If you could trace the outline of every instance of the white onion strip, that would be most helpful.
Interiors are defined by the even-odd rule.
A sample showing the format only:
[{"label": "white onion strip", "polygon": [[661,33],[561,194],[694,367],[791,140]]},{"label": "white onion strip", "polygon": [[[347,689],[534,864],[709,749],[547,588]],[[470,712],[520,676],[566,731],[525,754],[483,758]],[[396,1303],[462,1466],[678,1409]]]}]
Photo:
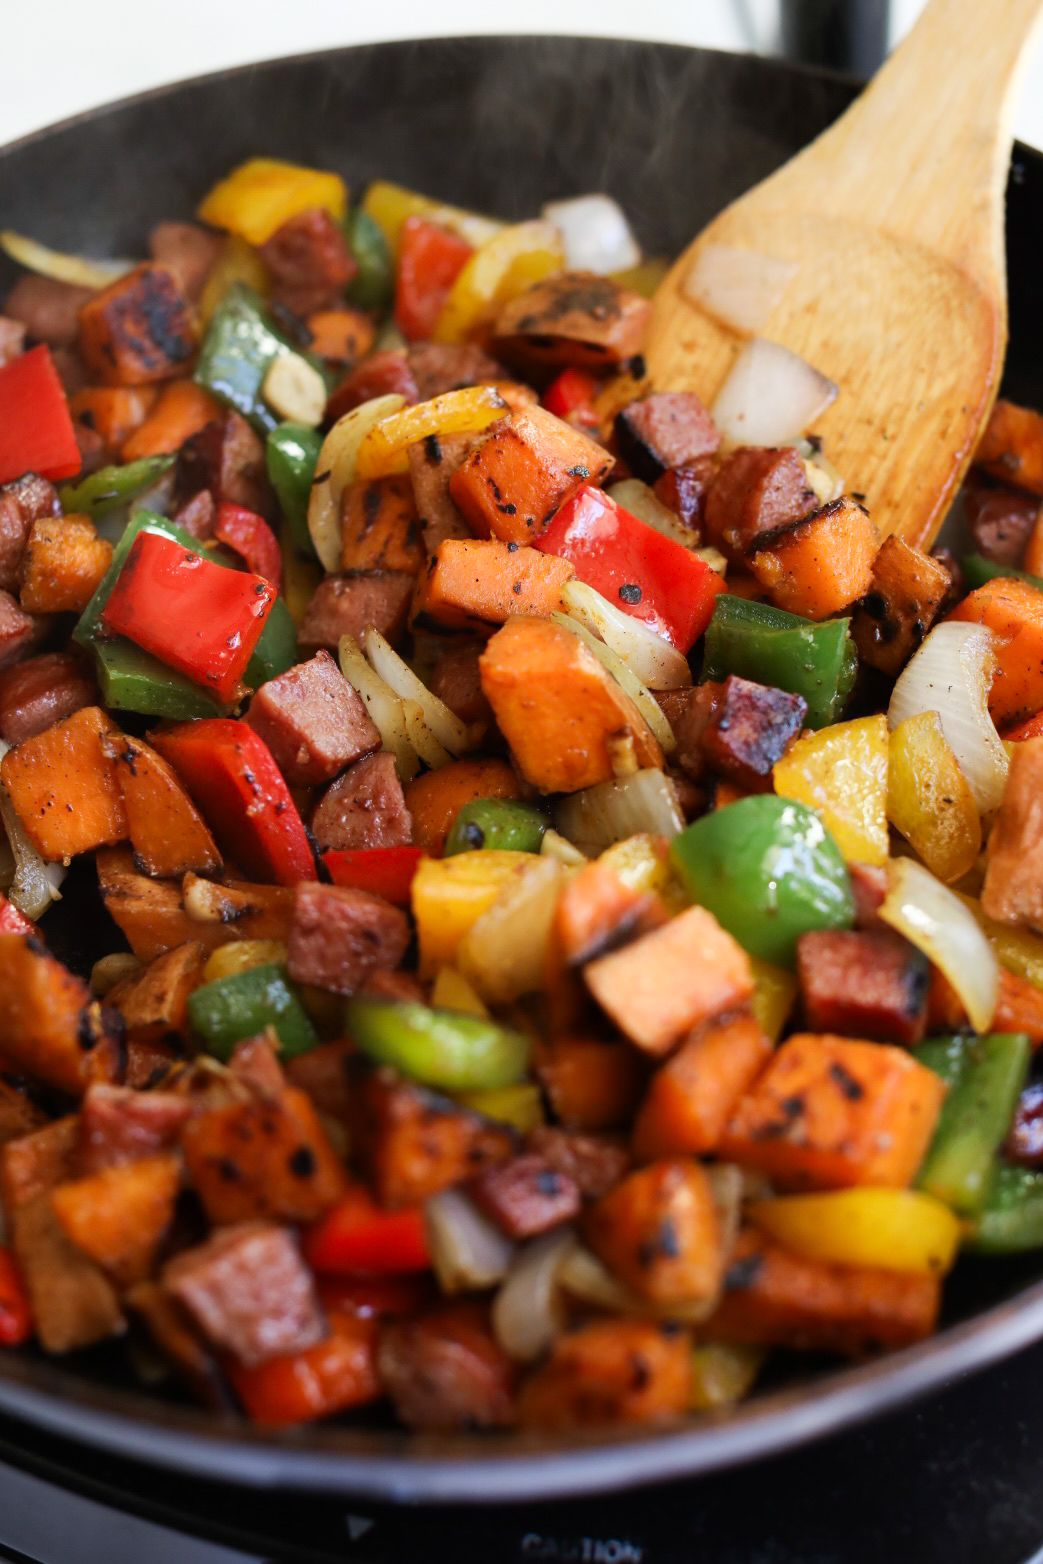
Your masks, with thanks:
[{"label": "white onion strip", "polygon": [[[459,755],[472,746],[468,727],[437,697],[424,684],[377,630],[371,627],[364,631],[362,644],[365,656],[376,673],[402,700],[416,703],[421,709],[424,723],[439,745],[452,756]],[[445,761],[428,762],[439,765]]]},{"label": "white onion strip", "polygon": [[354,638],[345,634],[340,641],[338,651],[339,664],[343,675],[364,701],[369,715],[381,736],[383,748],[393,754],[399,778],[404,782],[411,780],[419,771],[419,758],[411,740],[403,701],[370,666]]},{"label": "white onion strip", "polygon": [[888,892],[878,912],[881,919],[905,937],[939,969],[962,1001],[974,1029],[980,1033],[987,1031],[992,1022],[998,997],[999,965],[992,945],[962,900],[913,859],[903,858],[890,861],[888,868]]},{"label": "white onion strip", "polygon": [[908,717],[932,710],[938,713],[944,735],[971,790],[980,813],[986,814],[999,806],[1005,788],[1009,764],[1005,750],[988,711],[988,699],[994,665],[993,634],[987,626],[948,620],[932,629],[895,683],[887,716],[892,729]]},{"label": "white onion strip", "polygon": [[452,1293],[492,1287],[506,1277],[515,1246],[477,1208],[459,1189],[449,1188],[428,1200],[424,1208],[425,1227],[435,1273],[443,1292]]},{"label": "white onion strip", "polygon": [[776,447],[790,442],[803,433],[839,394],[837,385],[790,350],[767,339],[754,337],[744,345],[719,391],[710,412],[724,439],[731,444]]},{"label": "white onion strip", "polygon": [[676,750],[676,739],[664,714],[649,690],[637,676],[607,644],[571,616],[555,612],[550,617],[583,642],[636,706],[664,752],[668,754]]},{"label": "white onion strip", "polygon": [[701,247],[681,285],[682,294],[731,329],[747,334],[759,331],[781,299],[788,283],[798,269],[796,263],[728,245],[706,244]]},{"label": "white onion strip", "polygon": [[565,1321],[558,1274],[565,1258],[575,1244],[572,1229],[565,1228],[550,1232],[525,1245],[514,1257],[506,1279],[492,1305],[492,1323],[495,1336],[508,1355],[518,1361],[529,1362],[538,1358],[550,1347]]},{"label": "white onion strip", "polygon": [[557,228],[563,238],[566,269],[593,272],[604,275],[634,267],[641,261],[641,252],[624,213],[615,200],[605,194],[594,193],[545,204],[540,215]]},{"label": "white onion strip", "polygon": [[586,854],[595,854],[631,836],[646,834],[671,838],[685,828],[673,782],[658,770],[649,768],[617,781],[601,783],[561,798],[555,812],[557,830]]},{"label": "white onion strip", "polygon": [[569,615],[602,640],[650,690],[674,689],[691,685],[692,677],[686,658],[663,638],[640,621],[617,608],[587,583],[574,579],[567,583],[562,592],[562,601]]},{"label": "white onion strip", "polygon": [[0,247],[9,257],[28,270],[45,277],[68,284],[98,290],[103,289],[132,269],[135,263],[128,260],[94,260],[53,250],[35,240],[11,230],[2,230],[0,234]]}]

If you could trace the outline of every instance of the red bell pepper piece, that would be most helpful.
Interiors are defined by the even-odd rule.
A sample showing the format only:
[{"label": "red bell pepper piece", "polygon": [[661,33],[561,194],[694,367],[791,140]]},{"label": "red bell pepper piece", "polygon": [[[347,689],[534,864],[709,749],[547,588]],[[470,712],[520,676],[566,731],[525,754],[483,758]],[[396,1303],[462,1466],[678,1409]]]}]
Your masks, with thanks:
[{"label": "red bell pepper piece", "polygon": [[685,654],[708,626],[717,594],[725,587],[721,577],[688,549],[654,530],[611,500],[603,491],[585,483],[560,508],[544,534],[531,540],[534,547],[571,561],[579,577],[617,607],[645,623]]},{"label": "red bell pepper piece", "polygon": [[322,1275],[317,1278],[317,1288],[321,1302],[327,1311],[354,1313],[366,1318],[387,1316],[402,1317],[415,1314],[434,1300],[435,1292],[432,1278],[419,1274],[399,1274],[384,1276],[342,1276]]},{"label": "red bell pepper piece", "polygon": [[181,777],[228,856],[259,881],[291,886],[315,878],[315,862],[305,829],[282,774],[263,739],[246,724],[226,717],[187,722],[153,734],[150,741]]},{"label": "red bell pepper piece", "polygon": [[419,216],[406,218],[401,231],[396,285],[395,322],[408,340],[421,340],[429,338],[457,276],[473,252],[473,247],[453,233]]},{"label": "red bell pepper piece", "polygon": [[0,484],[9,482],[31,471],[51,480],[68,478],[80,472],[81,457],[65,392],[48,348],[41,345],[15,358],[0,368]]},{"label": "red bell pepper piece", "polygon": [[416,1206],[389,1211],[379,1206],[364,1187],[356,1184],[321,1218],[303,1233],[302,1251],[311,1268],[321,1273],[342,1274],[371,1273],[381,1276],[426,1270],[431,1264],[426,1237],[422,1209]]},{"label": "red bell pepper piece", "polygon": [[39,932],[36,925],[5,897],[0,894],[0,934],[32,934],[38,936]]},{"label": "red bell pepper piece", "polygon": [[249,1368],[230,1358],[223,1365],[248,1415],[257,1423],[273,1427],[305,1423],[376,1400],[382,1392],[376,1364],[378,1321],[348,1312],[330,1313],[328,1338],[309,1348],[287,1354]]},{"label": "red bell pepper piece", "polygon": [[225,703],[234,700],[240,692],[243,677],[278,591],[264,578],[215,564],[163,534],[143,531],[136,538],[102,612],[102,623],[112,632],[121,634],[209,690]]},{"label": "red bell pepper piece", "polygon": [[0,1344],[7,1346],[17,1346],[22,1344],[32,1335],[32,1321],[30,1304],[25,1288],[13,1257],[8,1249],[0,1247]]},{"label": "red bell pepper piece", "polygon": [[262,517],[243,507],[223,501],[218,507],[215,534],[217,539],[231,548],[243,558],[249,570],[272,583],[278,592],[281,584],[282,556],[279,542],[271,528]]},{"label": "red bell pepper piece", "polygon": [[383,897],[396,905],[409,906],[412,882],[421,861],[426,855],[423,849],[414,847],[391,847],[353,850],[329,850],[322,859],[335,886],[366,891]]},{"label": "red bell pepper piece", "polygon": [[593,375],[577,367],[567,367],[545,389],[542,399],[543,406],[557,417],[567,419],[569,415],[592,405],[600,384]]}]

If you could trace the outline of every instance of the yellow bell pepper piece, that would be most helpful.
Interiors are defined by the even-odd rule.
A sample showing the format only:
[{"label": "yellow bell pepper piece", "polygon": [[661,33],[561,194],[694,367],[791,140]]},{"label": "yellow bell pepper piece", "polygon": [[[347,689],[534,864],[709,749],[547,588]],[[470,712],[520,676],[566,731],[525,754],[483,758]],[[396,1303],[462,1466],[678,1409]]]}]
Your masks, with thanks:
[{"label": "yellow bell pepper piece", "polygon": [[772,769],[776,793],[817,809],[846,861],[882,866],[888,855],[887,815],[888,735],[886,716],[881,714],[829,726],[800,739]]},{"label": "yellow bell pepper piece", "polygon": [[930,711],[914,715],[901,722],[890,735],[887,811],[889,819],[935,876],[947,884],[958,880],[973,867],[981,847],[982,835],[980,816],[972,792],[943,733],[938,712]]},{"label": "yellow bell pepper piece", "polygon": [[299,627],[323,576],[322,568],[314,561],[298,553],[290,537],[288,528],[284,528],[281,543],[281,549],[283,564],[282,593],[294,624]]},{"label": "yellow bell pepper piece", "polygon": [[368,188],[360,206],[380,227],[396,260],[402,226],[410,216],[421,216],[457,234],[475,247],[480,247],[504,226],[499,222],[457,207],[441,203],[431,198],[387,181],[375,181]]},{"label": "yellow bell pepper piece", "polygon": [[560,233],[553,225],[540,219],[504,227],[476,251],[465,264],[455,281],[433,331],[433,340],[445,343],[463,343],[478,327],[491,321],[500,307],[527,288],[564,268],[564,248]]},{"label": "yellow bell pepper piece", "polygon": [[419,970],[422,977],[433,977],[442,965],[454,966],[457,950],[465,935],[481,915],[491,907],[505,884],[532,864],[533,854],[504,850],[478,850],[440,859],[423,859],[414,878],[411,893],[412,910],[416,922],[419,947]]},{"label": "yellow bell pepper piece", "polygon": [[986,915],[978,900],[957,891],[962,902],[972,914],[992,945],[1000,965],[1030,982],[1043,990],[1043,938],[1025,929],[1002,924]]},{"label": "yellow bell pepper piece", "polygon": [[528,1133],[546,1121],[539,1087],[532,1084],[522,1083],[513,1086],[457,1094],[456,1099],[459,1103],[491,1119],[510,1124],[522,1133]]},{"label": "yellow bell pepper piece", "polygon": [[456,969],[450,966],[439,967],[435,978],[430,999],[431,1007],[438,1009],[445,1009],[484,1018],[489,1018],[489,1011],[468,979]]},{"label": "yellow bell pepper piece", "polygon": [[628,888],[637,891],[660,895],[671,911],[679,911],[688,905],[688,900],[672,870],[666,838],[647,833],[640,833],[616,842],[600,854],[598,861],[610,867]]},{"label": "yellow bell pepper piece", "polygon": [[390,415],[370,429],[361,441],[356,454],[356,477],[362,481],[409,471],[407,454],[408,447],[433,435],[479,432],[506,415],[509,410],[498,392],[492,386],[474,386],[448,392]]},{"label": "yellow bell pepper piece", "polygon": [[206,984],[271,963],[285,963],[287,956],[287,947],[284,942],[271,940],[239,940],[218,947],[209,956],[201,972],[200,983]]},{"label": "yellow bell pepper piece", "polygon": [[673,264],[670,260],[663,258],[649,258],[632,267],[611,274],[612,280],[620,286],[651,300]]},{"label": "yellow bell pepper piece", "polygon": [[217,258],[207,277],[198,305],[201,322],[205,326],[230,288],[237,283],[243,283],[264,297],[268,291],[268,276],[260,257],[252,247],[236,235],[229,235],[224,241]]},{"label": "yellow bell pepper piece", "polygon": [[951,1210],[932,1196],[917,1190],[868,1187],[782,1197],[751,1203],[747,1214],[755,1225],[786,1248],[813,1260],[925,1274],[945,1274],[954,1263],[961,1235],[960,1223]]},{"label": "yellow bell pepper piece", "polygon": [[796,999],[799,981],[793,972],[751,957],[750,965],[754,981],[754,989],[750,1003],[755,1018],[764,1033],[774,1041],[778,1041]]},{"label": "yellow bell pepper piece", "polygon": [[198,208],[198,215],[205,222],[239,235],[253,245],[262,245],[289,219],[311,208],[322,208],[338,221],[346,213],[348,192],[340,175],[273,159],[253,158],[240,165],[211,189]]},{"label": "yellow bell pepper piece", "polygon": [[767,1356],[767,1349],[758,1346],[741,1344],[707,1343],[693,1348],[690,1410],[701,1411],[734,1405],[748,1394]]}]

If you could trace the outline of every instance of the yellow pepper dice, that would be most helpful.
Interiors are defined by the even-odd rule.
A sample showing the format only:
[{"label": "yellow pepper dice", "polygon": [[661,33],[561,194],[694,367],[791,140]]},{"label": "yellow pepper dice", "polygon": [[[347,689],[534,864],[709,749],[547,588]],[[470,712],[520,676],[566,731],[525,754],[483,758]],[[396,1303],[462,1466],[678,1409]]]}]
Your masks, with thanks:
[{"label": "yellow pepper dice", "polygon": [[767,1235],[793,1252],[821,1262],[872,1267],[924,1274],[945,1274],[954,1264],[961,1234],[960,1223],[951,1210],[932,1196],[916,1190],[867,1187],[781,1197],[752,1203],[747,1210],[750,1220]]},{"label": "yellow pepper dice", "polygon": [[733,1405],[744,1398],[752,1388],[757,1375],[767,1356],[767,1349],[760,1346],[740,1344],[708,1343],[696,1346],[692,1353],[692,1384],[690,1410],[703,1411]]},{"label": "yellow pepper dice", "polygon": [[972,914],[992,946],[1000,965],[1009,971],[1024,978],[1038,988],[1043,989],[1043,938],[1025,928],[1002,924],[986,915],[978,900],[957,891],[959,898]]},{"label": "yellow pepper dice", "polygon": [[460,1104],[491,1119],[510,1124],[524,1135],[546,1122],[540,1090],[535,1084],[521,1083],[513,1086],[457,1094],[456,1099]]},{"label": "yellow pepper dice", "polygon": [[478,326],[491,320],[500,307],[529,287],[564,268],[564,248],[560,233],[553,225],[540,219],[508,226],[489,239],[467,261],[454,283],[434,329],[433,340],[445,343],[463,343]]},{"label": "yellow pepper dice", "polygon": [[754,1017],[764,1033],[774,1041],[778,1041],[795,1002],[799,986],[796,975],[790,971],[751,957],[750,964],[755,986],[750,1002]]},{"label": "yellow pepper dice", "polygon": [[370,429],[359,445],[356,457],[356,477],[363,481],[409,471],[407,456],[408,447],[431,436],[481,431],[508,413],[509,409],[500,394],[491,386],[475,386],[449,392],[394,413]]},{"label": "yellow pepper dice", "polygon": [[245,284],[263,297],[268,294],[268,274],[258,253],[238,235],[231,234],[223,241],[216,261],[209,273],[198,306],[201,322],[206,325],[230,288],[237,283]]},{"label": "yellow pepper dice", "polygon": [[658,894],[672,912],[680,911],[690,903],[673,871],[669,855],[669,845],[665,837],[647,833],[639,833],[611,845],[599,855],[598,861],[611,868],[630,890]]},{"label": "yellow pepper dice", "polygon": [[430,998],[431,1007],[438,1009],[445,1009],[488,1019],[489,1011],[468,979],[454,967],[444,966],[437,971]]},{"label": "yellow pepper dice", "polygon": [[387,181],[374,181],[368,188],[360,206],[380,228],[396,259],[402,227],[409,217],[419,216],[450,230],[477,248],[501,230],[501,223],[466,210],[441,203],[429,197]]},{"label": "yellow pepper dice", "polygon": [[881,714],[830,726],[802,737],[772,769],[775,792],[818,810],[846,861],[883,865],[888,855],[887,799],[888,775],[888,734],[886,717]]},{"label": "yellow pepper dice", "polygon": [[211,189],[198,208],[199,217],[212,225],[239,235],[253,245],[262,245],[289,219],[311,208],[323,208],[335,219],[340,220],[346,213],[348,194],[344,181],[339,175],[274,159],[256,158],[244,162]]},{"label": "yellow pepper dice", "polygon": [[887,811],[889,820],[907,840],[933,874],[947,884],[958,880],[973,867],[981,847],[982,837],[980,816],[971,790],[942,731],[939,713],[931,711],[911,716],[898,725],[890,735]]},{"label": "yellow pepper dice", "polygon": [[490,908],[505,884],[533,863],[533,854],[507,850],[478,850],[440,859],[423,859],[414,879],[411,892],[412,910],[417,925],[420,976],[432,977],[442,965],[454,966],[458,948],[465,935],[482,914]]},{"label": "yellow pepper dice", "polygon": [[271,963],[285,963],[287,956],[287,947],[284,942],[271,940],[239,940],[218,947],[209,956],[202,970],[200,984],[206,984]]}]

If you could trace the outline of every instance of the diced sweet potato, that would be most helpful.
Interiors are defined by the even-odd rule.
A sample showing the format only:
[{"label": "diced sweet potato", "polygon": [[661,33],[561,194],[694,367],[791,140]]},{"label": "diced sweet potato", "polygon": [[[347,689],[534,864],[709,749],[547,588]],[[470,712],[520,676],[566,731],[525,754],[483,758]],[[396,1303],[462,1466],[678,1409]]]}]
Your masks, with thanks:
[{"label": "diced sweet potato", "polygon": [[389,570],[416,575],[424,562],[425,554],[411,479],[407,476],[392,476],[370,480],[358,480],[345,487],[341,502],[342,567],[345,571],[368,570]]},{"label": "diced sweet potato", "polygon": [[0,1057],[8,1067],[79,1097],[88,1084],[92,1051],[100,1047],[107,1056],[108,1020],[85,984],[46,951],[34,935],[0,934]]},{"label": "diced sweet potato", "polygon": [[683,1155],[704,1155],[713,1153],[737,1103],[764,1066],[772,1052],[771,1042],[752,1015],[742,1013],[732,1018],[708,1024],[696,1030],[654,1074],[635,1123],[633,1141],[635,1156],[641,1160]]},{"label": "diced sweet potato", "polygon": [[519,1405],[521,1425],[526,1428],[555,1429],[648,1422],[679,1417],[688,1409],[691,1393],[691,1345],[687,1333],[671,1325],[658,1325],[644,1320],[604,1319],[591,1321],[556,1338],[549,1357],[522,1386]]},{"label": "diced sweet potato", "polygon": [[448,483],[451,496],[477,535],[498,538],[505,542],[529,543],[544,531],[560,505],[584,482],[600,483],[612,469],[613,457],[593,440],[538,406],[522,409],[493,424],[484,439],[457,469]]},{"label": "diced sweet potato", "polygon": [[706,909],[692,906],[659,928],[619,950],[596,959],[584,968],[585,980],[595,998],[630,1039],[649,1054],[662,1055],[692,1027],[746,1003],[754,989],[749,957]]},{"label": "diced sweet potato", "polygon": [[210,873],[220,871],[222,860],[207,826],[180,779],[166,761],[147,744],[125,733],[106,733],[101,739],[101,751],[113,764],[116,781],[121,793],[136,865],[147,874],[157,877],[178,877],[187,872]]},{"label": "diced sweet potato", "polygon": [[33,1103],[24,1090],[0,1077],[0,1146],[28,1135],[46,1122],[46,1114]]},{"label": "diced sweet potato", "polygon": [[690,1160],[665,1160],[630,1173],[587,1212],[584,1224],[585,1237],[593,1250],[614,1275],[634,1294],[661,1304],[696,1304],[713,1300],[720,1289],[725,1259],[724,1238],[711,1183],[702,1165]]},{"label": "diced sweet potato", "polygon": [[865,508],[844,496],[799,520],[756,539],[756,550],[748,562],[754,575],[768,590],[773,602],[786,610],[818,621],[838,612],[870,590],[874,560],[880,546],[879,533]]},{"label": "diced sweet potato", "polygon": [[190,1177],[212,1222],[225,1224],[266,1217],[295,1222],[313,1221],[338,1200],[346,1185],[345,1170],[321,1126],[312,1100],[302,1091],[288,1087],[277,1097],[258,1096],[200,1113],[184,1127],[182,1144]]},{"label": "diced sweet potato", "polygon": [[942,1080],[898,1047],[817,1034],[797,1033],[784,1042],[747,1095],[741,1101],[717,1147],[720,1155],[765,1173],[782,1189],[838,1188],[863,1185],[904,1188],[916,1174],[934,1130],[946,1090]]},{"label": "diced sweet potato", "polygon": [[717,1309],[701,1329],[707,1339],[835,1352],[858,1357],[877,1351],[908,1346],[933,1332],[937,1320],[941,1283],[940,1276],[862,1267],[833,1265],[793,1255],[752,1230],[741,1232],[725,1278],[725,1292]]},{"label": "diced sweet potato", "polygon": [[121,460],[128,463],[145,458],[179,451],[185,442],[197,435],[210,423],[221,419],[222,407],[210,393],[190,379],[179,379],[162,388],[155,403],[147,415],[126,439],[121,452]]},{"label": "diced sweet potato", "polygon": [[4,755],[0,768],[0,777],[34,847],[46,861],[54,861],[121,840],[127,835],[127,820],[113,762],[101,751],[101,735],[116,731],[111,720],[99,707],[85,707]]},{"label": "diced sweet potato", "polygon": [[500,625],[514,614],[545,616],[561,608],[561,590],[576,572],[568,561],[530,548],[493,539],[447,540],[440,545],[432,568],[423,585],[423,614],[451,628],[488,624]]},{"label": "diced sweet potato", "polygon": [[1043,415],[1000,398],[994,405],[987,426],[974,455],[974,462],[998,479],[1043,496]]},{"label": "diced sweet potato", "polygon": [[69,408],[73,419],[98,433],[103,441],[108,459],[115,462],[124,443],[144,421],[156,398],[156,391],[152,387],[90,386],[77,391],[69,399]]},{"label": "diced sweet potato", "polygon": [[1043,823],[1040,818],[1043,798],[1043,738],[1033,738],[1013,746],[1007,782],[1001,805],[988,842],[986,870],[982,894],[982,906],[987,915],[1005,924],[1026,924],[1043,930]]},{"label": "diced sweet potato", "polygon": [[61,519],[47,518],[34,522],[26,548],[20,597],[23,608],[34,613],[82,612],[93,595],[112,559],[112,545],[98,536],[92,522],[86,516],[68,515]]},{"label": "diced sweet potato", "polygon": [[310,335],[309,352],[325,361],[326,365],[342,375],[370,353],[376,336],[376,329],[372,317],[360,310],[337,305],[333,308],[318,310],[309,313],[305,322]]},{"label": "diced sweet potato", "polygon": [[637,767],[662,767],[665,757],[639,710],[578,637],[548,619],[513,617],[491,639],[480,661],[482,687],[523,775],[542,792],[571,792],[613,779],[618,744],[631,742]]},{"label": "diced sweet potato", "polygon": [[168,1154],[104,1169],[97,1173],[61,1185],[52,1194],[53,1208],[63,1231],[73,1244],[99,1266],[116,1286],[122,1289],[145,1279],[151,1271],[161,1242],[169,1226],[180,1184],[180,1160]]},{"label": "diced sweet potato", "polygon": [[45,1351],[58,1354],[88,1346],[125,1330],[125,1323],[114,1289],[101,1270],[68,1239],[58,1221],[49,1192],[33,1198],[15,1211],[11,1223],[11,1244],[29,1296],[36,1335]]},{"label": "diced sweet potato", "polygon": [[163,1043],[171,1034],[178,1036],[186,1030],[188,996],[199,983],[205,951],[199,941],[189,941],[155,958],[145,969],[120,983],[106,997],[106,1005],[118,1009],[123,1018],[128,1041],[149,1044]]},{"label": "diced sweet potato", "polygon": [[797,947],[798,973],[806,1025],[817,1031],[896,1042],[911,1046],[922,1039],[927,1020],[928,961],[906,940],[891,931],[872,932],[842,931],[812,931],[800,937]]},{"label": "diced sweet potato", "polygon": [[1002,727],[1024,721],[1043,707],[1043,593],[1029,583],[1017,579],[1000,577],[967,594],[950,615],[950,619],[986,624],[994,633],[994,652],[996,665],[989,697],[989,710],[995,722]]},{"label": "diced sweet potato", "polygon": [[196,348],[196,336],[190,305],[172,273],[166,267],[145,262],[92,297],[81,308],[79,318],[79,347],[92,378],[104,385],[137,385],[170,378],[190,359]]},{"label": "diced sweet potato", "polygon": [[62,1182],[75,1176],[78,1170],[78,1154],[80,1142],[80,1123],[77,1115],[70,1114],[42,1126],[0,1148],[0,1192],[5,1218],[9,1222],[17,1209],[51,1190]]},{"label": "diced sweet potato", "polygon": [[405,805],[412,820],[412,842],[434,855],[441,856],[446,836],[458,812],[466,803],[483,798],[519,798],[521,789],[517,775],[507,761],[494,757],[468,757],[422,774],[409,783],[404,794]]},{"label": "diced sweet potato", "polygon": [[603,1041],[595,1037],[567,1035],[539,1041],[534,1049],[533,1068],[557,1118],[567,1127],[584,1130],[596,1130],[621,1126],[631,1117],[635,1100],[640,1096],[644,1073],[640,1056],[626,1043]]},{"label": "diced sweet potato", "polygon": [[184,889],[188,894],[187,909],[181,887],[170,881],[156,880],[137,872],[130,850],[100,849],[95,859],[105,907],[125,935],[135,955],[145,963],[183,943],[196,940],[208,951],[236,939],[287,939],[293,904],[292,890],[274,886],[219,884],[187,874]]},{"label": "diced sweet potato", "polygon": [[538,282],[503,306],[494,329],[494,350],[526,364],[565,364],[598,369],[621,363],[640,353],[651,310],[650,301],[606,277],[587,272],[563,272]]},{"label": "diced sweet potato", "polygon": [[941,562],[913,548],[897,534],[890,534],[883,542],[874,561],[870,587],[852,620],[852,633],[862,660],[890,675],[896,675],[921,643],[941,609],[949,590],[949,574]]}]

